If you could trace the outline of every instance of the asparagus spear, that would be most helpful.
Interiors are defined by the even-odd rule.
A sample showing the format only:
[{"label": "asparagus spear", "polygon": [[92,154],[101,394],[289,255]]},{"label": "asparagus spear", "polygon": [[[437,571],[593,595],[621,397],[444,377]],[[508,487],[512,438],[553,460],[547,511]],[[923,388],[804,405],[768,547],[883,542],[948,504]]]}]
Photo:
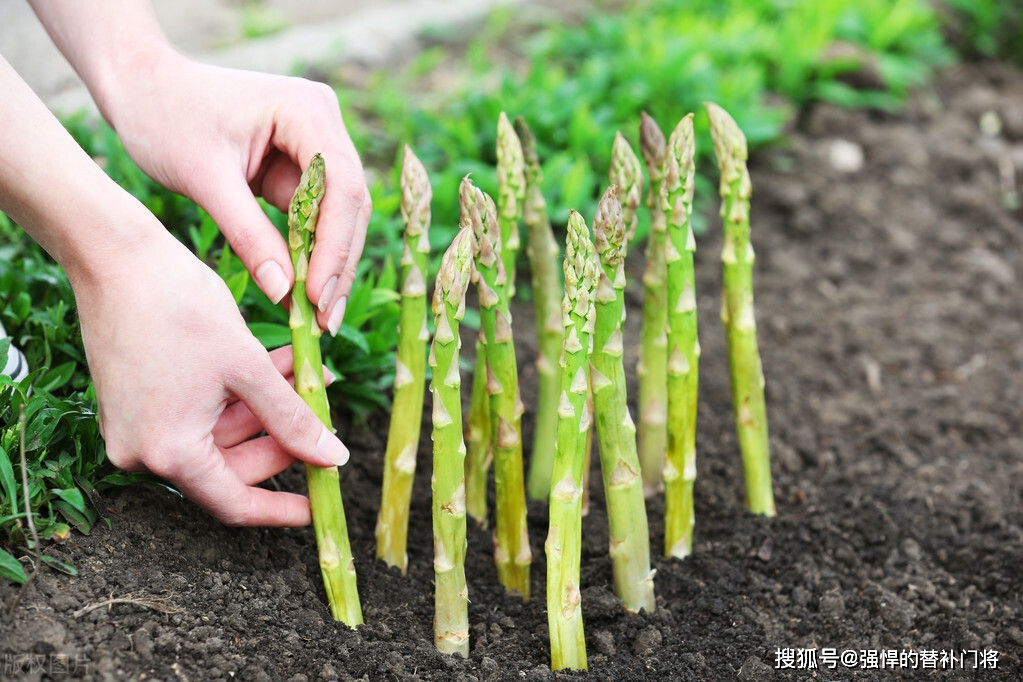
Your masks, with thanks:
[{"label": "asparagus spear", "polygon": [[636,441],[636,428],[629,412],[623,356],[623,323],[625,316],[624,292],[626,283],[624,262],[627,250],[627,236],[622,207],[617,197],[616,186],[611,185],[599,202],[594,223],[594,241],[602,265],[595,294],[596,321],[593,336],[593,350],[590,360],[590,374],[609,528],[610,554],[613,566],[615,592],[629,612],[654,611],[653,572],[650,567],[649,532]]},{"label": "asparagus spear", "polygon": [[650,179],[647,200],[650,211],[650,228],[646,251],[646,270],[643,277],[644,293],[640,356],[637,371],[639,382],[639,454],[646,497],[651,496],[661,489],[666,444],[667,396],[667,309],[666,270],[664,254],[666,237],[666,219],[660,204],[660,198],[666,142],[662,132],[654,120],[644,112],[641,119],[640,132],[641,149]]},{"label": "asparagus spear", "polygon": [[665,556],[684,558],[691,553],[694,522],[693,489],[696,476],[696,450],[695,446],[700,348],[698,339],[694,265],[695,240],[690,220],[695,182],[695,140],[692,114],[688,114],[678,124],[669,138],[661,195],[662,209],[667,217],[666,253],[668,312],[668,425],[666,462],[664,470],[665,498]]},{"label": "asparagus spear", "polygon": [[434,291],[432,306],[436,322],[429,363],[432,369],[433,438],[433,510],[435,593],[435,615],[434,626],[435,644],[439,651],[469,657],[468,596],[464,566],[466,550],[466,518],[464,472],[465,444],[463,440],[459,364],[459,323],[464,316],[466,291],[470,280],[473,261],[473,233],[464,227],[459,232],[443,256]]},{"label": "asparagus spear", "polygon": [[529,573],[532,559],[528,536],[521,439],[521,416],[524,410],[519,395],[517,369],[506,283],[506,276],[500,256],[501,243],[496,208],[491,198],[480,190],[466,177],[462,182],[460,193],[462,205],[468,207],[469,223],[475,235],[475,280],[478,285],[481,325],[486,341],[486,388],[490,398],[491,440],[495,473],[496,508],[495,557],[499,580],[508,590],[517,590],[527,601],[530,595]]},{"label": "asparagus spear", "polygon": [[542,173],[534,137],[525,120],[517,116],[514,125],[522,146],[525,164],[526,194],[523,211],[528,237],[526,250],[530,260],[538,349],[536,364],[538,379],[538,395],[535,413],[534,438],[526,489],[531,499],[544,501],[549,497],[551,473],[557,429],[557,407],[561,389],[561,375],[559,362],[564,336],[564,329],[561,319],[561,300],[560,249],[553,233],[541,187]]},{"label": "asparagus spear", "polygon": [[489,470],[492,462],[490,400],[486,389],[487,381],[486,344],[483,330],[481,329],[476,343],[475,366],[471,388],[469,411],[465,425],[465,441],[467,445],[467,454],[465,464],[467,513],[479,526],[486,527],[488,502],[487,498]]},{"label": "asparagus spear", "polygon": [[627,242],[631,243],[634,238],[638,225],[638,218],[637,211],[643,195],[643,172],[642,165],[628,141],[620,132],[616,132],[612,150],[612,159],[609,174],[610,183],[616,186],[620,202],[622,206]]},{"label": "asparagus spear", "polygon": [[[316,321],[313,307],[306,293],[306,281],[309,261],[314,244],[319,205],[325,186],[325,171],[322,156],[316,153],[303,175],[289,206],[289,229],[288,242],[295,273],[295,283],[292,291],[289,321],[292,337],[296,391],[327,427],[332,427],[330,411],[323,382],[320,342],[321,331]],[[321,571],[330,609],[334,618],[353,628],[364,621],[357,589],[354,561],[350,546],[336,467],[322,468],[306,464],[308,490]]]},{"label": "asparagus spear", "polygon": [[[481,525],[486,525],[487,509],[487,485],[489,469],[493,459],[489,397],[486,388],[486,354],[483,330],[476,347],[476,362],[466,429],[468,452],[466,463],[468,513]],[[521,144],[503,111],[499,116],[497,150],[500,205],[499,210],[502,241],[502,261],[508,277],[507,286],[509,300],[514,294],[515,261],[519,245],[518,223],[524,200],[525,182]]]},{"label": "asparagus spear", "polygon": [[587,662],[581,608],[580,574],[582,524],[581,507],[585,437],[592,420],[586,401],[589,385],[587,367],[595,321],[594,294],[598,271],[595,251],[584,219],[573,210],[569,216],[564,266],[565,292],[563,303],[563,324],[566,330],[561,363],[562,372],[557,445],[552,474],[549,532],[545,545],[547,560],[547,604],[552,662],[552,669],[587,669]]},{"label": "asparagus spear", "polygon": [[498,122],[496,156],[497,160],[498,194],[497,205],[502,243],[501,257],[507,278],[508,299],[514,298],[515,292],[516,262],[520,246],[519,223],[522,218],[526,189],[526,183],[523,150],[519,137],[505,113],[501,111]]},{"label": "asparagus spear", "polygon": [[724,238],[722,254],[724,291],[721,315],[728,341],[733,407],[745,474],[747,506],[754,513],[772,516],[776,514],[771,479],[768,428],[764,393],[764,380],[757,340],[753,296],[753,265],[755,257],[750,240],[750,209],[751,183],[746,163],[748,153],[745,137],[731,116],[720,107],[712,103],[706,103],[711,132],[720,173],[721,214],[724,226]]},{"label": "asparagus spear", "polygon": [[376,528],[377,558],[382,559],[390,566],[397,566],[404,575],[407,568],[406,547],[409,509],[420,434],[425,381],[426,344],[429,339],[426,322],[426,287],[425,276],[429,251],[428,233],[432,192],[425,168],[407,145],[404,150],[401,178],[402,199],[401,210],[404,223],[404,251],[401,261],[401,304],[393,404],[384,464],[381,504]]}]

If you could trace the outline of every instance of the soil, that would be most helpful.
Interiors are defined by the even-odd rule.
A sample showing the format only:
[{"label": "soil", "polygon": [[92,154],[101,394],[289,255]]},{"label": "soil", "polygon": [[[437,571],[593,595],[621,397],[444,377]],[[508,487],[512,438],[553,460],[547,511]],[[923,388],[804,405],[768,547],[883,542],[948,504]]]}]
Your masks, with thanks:
[{"label": "soil", "polygon": [[[3,679],[292,680],[782,680],[1023,679],[1023,300],[1023,215],[1010,195],[1023,168],[1023,73],[996,64],[949,68],[900,114],[846,110],[820,104],[794,122],[786,145],[756,154],[752,161],[757,314],[767,389],[778,516],[758,518],[744,510],[742,474],[731,415],[725,349],[718,314],[720,236],[714,228],[700,237],[697,261],[702,348],[696,553],[682,561],[656,558],[657,612],[628,616],[613,597],[602,492],[594,485],[592,511],[584,521],[583,604],[591,672],[551,674],[543,598],[525,602],[497,586],[488,531],[472,527],[469,537],[471,657],[446,657],[433,650],[428,434],[424,434],[416,483],[407,576],[372,559],[387,416],[344,432],[354,456],[341,477],[367,624],[353,631],[332,621],[325,606],[311,529],[228,529],[163,489],[136,486],[105,497],[110,526],[72,537],[51,553],[78,566],[78,578],[44,570],[0,628]],[[545,509],[536,503],[529,508],[535,595],[543,595]],[[637,248],[631,259],[629,338],[638,339],[641,257]],[[524,305],[515,310],[520,360],[530,358],[531,311]],[[652,544],[659,549],[663,530],[661,501],[649,500]],[[522,360],[524,402],[535,392],[535,372]],[[290,471],[275,480],[283,488],[302,490],[301,472]],[[881,651],[895,651],[904,664],[874,669]],[[975,666],[974,652],[996,652],[997,668]],[[805,650],[816,653],[819,670],[806,669]],[[16,588],[3,583],[0,598],[10,601]],[[844,657],[829,670],[827,648]],[[965,658],[950,669],[948,650]]]}]

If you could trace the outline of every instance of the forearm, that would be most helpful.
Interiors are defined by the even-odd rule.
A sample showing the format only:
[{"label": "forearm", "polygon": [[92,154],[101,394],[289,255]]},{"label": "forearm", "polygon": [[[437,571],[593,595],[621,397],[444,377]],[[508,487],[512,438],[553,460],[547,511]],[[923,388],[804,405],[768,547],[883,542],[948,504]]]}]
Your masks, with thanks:
[{"label": "forearm", "polygon": [[[5,60],[0,56],[0,91],[5,95],[0,111],[0,208],[20,225],[67,270],[72,283],[102,271],[104,262],[123,253],[135,240],[144,239],[145,209],[133,198],[113,183],[81,148]],[[123,219],[114,221],[107,218],[113,214]]]},{"label": "forearm", "polygon": [[159,24],[150,0],[100,0],[89,2],[69,0],[30,0],[30,4],[52,39],[85,83],[104,117],[114,125],[111,116],[119,91],[134,74],[151,74],[160,61],[176,54],[170,46]]}]

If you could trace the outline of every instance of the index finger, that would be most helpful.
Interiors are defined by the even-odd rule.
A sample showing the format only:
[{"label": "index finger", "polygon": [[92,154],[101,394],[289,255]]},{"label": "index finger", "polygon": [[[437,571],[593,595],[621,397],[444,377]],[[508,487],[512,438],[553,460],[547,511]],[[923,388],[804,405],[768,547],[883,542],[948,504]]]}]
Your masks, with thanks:
[{"label": "index finger", "polygon": [[339,328],[346,300],[354,280],[354,265],[361,255],[371,211],[371,201],[361,161],[344,125],[336,94],[329,86],[309,81],[299,81],[303,85],[302,96],[296,100],[306,103],[302,108],[277,111],[278,124],[275,130],[275,146],[287,152],[300,168],[304,169],[317,152],[323,156],[326,173],[324,196],[321,203],[316,235],[317,244],[310,261],[307,282],[307,294],[317,308],[317,319],[320,326],[335,334]]}]

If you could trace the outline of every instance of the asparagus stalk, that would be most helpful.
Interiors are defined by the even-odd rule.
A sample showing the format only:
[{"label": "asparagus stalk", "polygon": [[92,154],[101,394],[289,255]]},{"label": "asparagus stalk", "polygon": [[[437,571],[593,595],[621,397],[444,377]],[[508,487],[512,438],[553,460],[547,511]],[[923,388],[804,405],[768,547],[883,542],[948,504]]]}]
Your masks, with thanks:
[{"label": "asparagus stalk", "polygon": [[669,137],[661,195],[662,209],[667,217],[666,253],[668,312],[668,424],[666,463],[664,468],[665,502],[665,556],[683,559],[692,552],[694,520],[693,489],[696,476],[696,428],[700,347],[698,338],[694,264],[695,240],[690,220],[695,183],[695,139],[692,114],[688,114],[678,124]]},{"label": "asparagus stalk", "polygon": [[463,227],[444,254],[434,290],[432,305],[436,323],[429,361],[432,371],[431,387],[433,408],[433,509],[435,596],[434,636],[437,649],[443,653],[469,656],[468,597],[464,566],[466,550],[466,519],[464,465],[466,450],[462,435],[462,419],[459,364],[459,324],[465,313],[465,298],[473,263],[473,233]]},{"label": "asparagus stalk", "polygon": [[528,239],[526,249],[530,261],[538,348],[536,364],[538,380],[538,394],[535,412],[534,437],[526,490],[532,500],[547,500],[550,492],[551,469],[557,432],[557,407],[561,390],[561,373],[559,361],[565,334],[561,319],[561,299],[560,248],[554,236],[542,191],[542,172],[533,135],[523,117],[517,117],[514,126],[521,143],[525,163],[526,193],[523,210]]},{"label": "asparagus stalk", "polygon": [[521,416],[524,410],[519,394],[517,369],[504,268],[500,257],[501,243],[496,208],[491,198],[473,185],[468,178],[463,179],[460,191],[463,206],[468,207],[468,217],[475,239],[475,280],[477,284],[482,329],[486,340],[486,389],[490,398],[491,438],[494,465],[496,498],[495,559],[499,580],[508,590],[517,590],[527,601],[530,595],[529,573],[532,559],[528,536],[521,439]]},{"label": "asparagus stalk", "polygon": [[643,171],[641,163],[628,141],[621,133],[617,131],[612,150],[612,159],[609,174],[610,184],[615,185],[622,208],[627,242],[631,243],[635,236],[638,225],[638,208],[643,196]]},{"label": "asparagus stalk", "polygon": [[764,393],[764,380],[757,340],[753,295],[753,265],[755,257],[750,240],[750,212],[751,182],[746,163],[748,152],[745,137],[731,116],[722,108],[712,103],[706,103],[715,153],[720,171],[721,215],[723,219],[724,235],[722,254],[724,290],[721,315],[728,341],[733,407],[745,474],[747,507],[754,513],[771,516],[776,514],[771,479],[768,428]]},{"label": "asparagus stalk", "polygon": [[407,538],[408,518],[421,426],[425,379],[426,345],[429,338],[426,322],[426,274],[428,266],[431,188],[425,168],[410,148],[405,146],[400,184],[402,191],[401,211],[404,224],[404,250],[401,262],[401,303],[393,405],[384,464],[381,504],[376,529],[376,556],[405,573],[407,569]]},{"label": "asparagus stalk", "polygon": [[514,298],[515,292],[516,262],[520,246],[519,224],[522,217],[526,191],[525,165],[522,146],[516,131],[504,112],[500,112],[498,123],[496,155],[497,160],[498,192],[497,206],[502,243],[501,256],[507,279],[508,299]]},{"label": "asparagus stalk", "polygon": [[587,367],[595,321],[594,294],[598,271],[595,252],[584,219],[573,210],[569,216],[564,267],[565,291],[563,302],[563,325],[566,329],[561,362],[562,373],[557,445],[552,474],[549,532],[545,545],[547,560],[547,604],[552,662],[552,669],[587,669],[587,663],[581,606],[580,573],[582,525],[581,505],[585,439],[592,420],[586,401],[589,385]]},{"label": "asparagus stalk", "polygon": [[641,119],[640,132],[641,149],[650,179],[647,200],[650,211],[650,231],[647,240],[640,356],[637,371],[639,382],[639,454],[646,497],[661,490],[667,435],[666,425],[667,415],[667,305],[665,252],[666,230],[666,218],[660,204],[660,198],[666,142],[662,132],[654,120],[644,112]]},{"label": "asparagus stalk", "polygon": [[[309,261],[314,244],[319,205],[325,186],[325,170],[322,155],[316,154],[303,174],[289,207],[289,229],[288,242],[295,273],[295,283],[292,291],[289,321],[292,337],[296,391],[328,428],[332,427],[330,411],[323,382],[320,342],[321,331],[316,321],[313,307],[306,294],[306,282]],[[361,606],[358,595],[354,562],[350,546],[336,467],[323,468],[306,464],[308,491],[318,549],[320,566],[330,610],[334,618],[353,628],[363,622]]]},{"label": "asparagus stalk", "polygon": [[653,576],[650,566],[649,532],[636,441],[636,429],[629,411],[623,355],[623,323],[625,316],[624,294],[626,283],[624,262],[627,250],[627,235],[622,206],[617,197],[616,188],[613,184],[600,200],[594,222],[594,241],[602,265],[595,294],[596,321],[593,336],[593,351],[590,358],[590,374],[609,528],[609,540],[616,594],[629,612],[651,611],[655,609]]},{"label": "asparagus stalk", "polygon": [[488,502],[487,498],[489,469],[493,460],[490,431],[491,422],[489,396],[486,389],[487,378],[486,346],[484,333],[481,328],[478,336],[475,352],[475,366],[471,388],[469,411],[465,425],[465,441],[467,445],[467,454],[465,464],[467,513],[481,527],[487,527]]}]

